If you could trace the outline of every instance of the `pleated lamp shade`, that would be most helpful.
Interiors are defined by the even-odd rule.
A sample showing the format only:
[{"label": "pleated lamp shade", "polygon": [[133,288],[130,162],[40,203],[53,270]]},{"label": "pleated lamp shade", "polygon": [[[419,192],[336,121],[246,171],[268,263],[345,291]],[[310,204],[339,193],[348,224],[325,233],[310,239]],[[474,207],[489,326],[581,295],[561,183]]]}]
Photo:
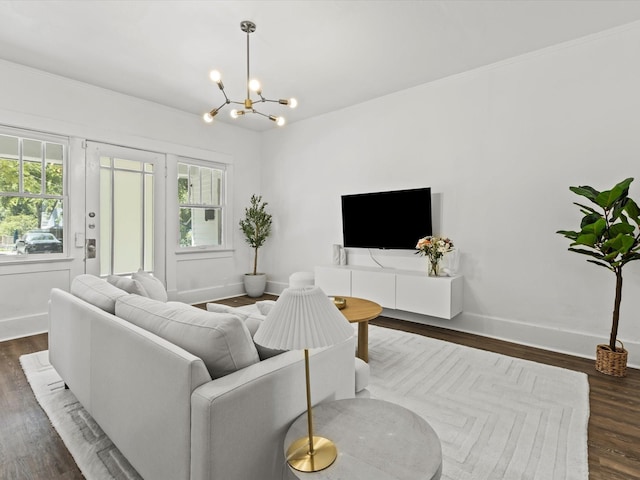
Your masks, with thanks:
[{"label": "pleated lamp shade", "polygon": [[289,288],[284,290],[264,320],[254,336],[254,341],[263,346],[274,349],[289,350],[311,349],[325,347],[341,343],[354,335],[354,330],[344,316],[336,307],[326,294],[317,286],[311,287]]}]

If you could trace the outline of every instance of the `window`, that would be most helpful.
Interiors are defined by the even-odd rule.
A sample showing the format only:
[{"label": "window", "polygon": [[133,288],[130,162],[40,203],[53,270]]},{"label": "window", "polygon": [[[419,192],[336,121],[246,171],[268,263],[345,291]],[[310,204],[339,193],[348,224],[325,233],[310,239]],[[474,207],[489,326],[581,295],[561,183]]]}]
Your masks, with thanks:
[{"label": "window", "polygon": [[225,183],[225,166],[205,166],[200,164],[178,162],[178,169],[179,237],[179,247],[186,247],[202,246],[219,247],[224,246],[223,235],[224,197],[223,190]]},{"label": "window", "polygon": [[68,144],[65,140],[44,135],[33,134],[28,137],[15,134],[6,134],[0,130],[0,257],[33,254],[62,254],[64,247],[65,186],[64,175]]}]

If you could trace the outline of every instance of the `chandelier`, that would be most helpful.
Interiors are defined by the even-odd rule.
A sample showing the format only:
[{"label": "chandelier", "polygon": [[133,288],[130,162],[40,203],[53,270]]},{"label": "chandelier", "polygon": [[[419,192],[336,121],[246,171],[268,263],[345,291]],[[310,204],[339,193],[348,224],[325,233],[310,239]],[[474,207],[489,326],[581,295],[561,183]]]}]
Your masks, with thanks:
[{"label": "chandelier", "polygon": [[[262,86],[258,80],[250,78],[249,48],[250,44],[249,35],[257,30],[254,22],[244,20],[240,24],[241,30],[246,33],[247,43],[247,54],[246,58],[247,72],[247,95],[245,101],[234,101],[229,99],[225,91],[220,72],[216,70],[210,71],[210,79],[217,84],[224,96],[224,102],[218,107],[204,114],[203,118],[205,122],[210,123],[220,110],[227,104],[235,104],[240,105],[244,108],[238,109],[232,109],[230,113],[232,118],[237,118],[246,114],[251,113],[257,114],[267,118],[280,126],[285,125],[285,118],[281,116],[268,115],[258,111],[254,108],[256,104],[270,102],[277,103],[294,108],[298,105],[296,98],[273,100],[265,98],[262,93]],[[255,100],[251,98],[251,92],[253,92],[260,98]]]}]

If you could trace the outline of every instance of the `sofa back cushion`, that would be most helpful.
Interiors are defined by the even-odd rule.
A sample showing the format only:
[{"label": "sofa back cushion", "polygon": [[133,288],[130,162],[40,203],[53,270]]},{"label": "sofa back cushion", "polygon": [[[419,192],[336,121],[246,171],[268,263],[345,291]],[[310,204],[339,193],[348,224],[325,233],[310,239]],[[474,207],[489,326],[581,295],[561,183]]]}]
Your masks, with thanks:
[{"label": "sofa back cushion", "polygon": [[[229,306],[215,303],[207,303],[206,306],[208,312],[229,313],[238,317],[241,319],[248,330],[252,339],[265,317],[265,316],[260,313],[253,313]],[[272,349],[253,342],[258,353],[260,360],[264,360],[271,357],[278,355],[284,352],[285,350]]]},{"label": "sofa back cushion", "polygon": [[177,345],[203,360],[212,378],[218,378],[251,365],[260,361],[256,348],[247,329],[239,318],[230,314],[209,312],[192,306],[175,302],[163,302],[135,295],[127,295],[119,298],[116,303],[116,315],[157,335]]},{"label": "sofa back cushion", "polygon": [[75,296],[109,313],[114,314],[115,310],[116,299],[126,295],[128,293],[96,276],[88,274],[82,274],[75,277],[71,284],[71,293]]},{"label": "sofa back cushion", "polygon": [[140,282],[131,278],[127,277],[120,276],[114,275],[110,275],[106,278],[107,282],[128,293],[149,297],[146,291]]},{"label": "sofa back cushion", "polygon": [[165,287],[161,280],[153,276],[152,274],[140,270],[132,274],[132,279],[140,283],[145,291],[147,297],[164,302],[168,301],[168,295]]}]

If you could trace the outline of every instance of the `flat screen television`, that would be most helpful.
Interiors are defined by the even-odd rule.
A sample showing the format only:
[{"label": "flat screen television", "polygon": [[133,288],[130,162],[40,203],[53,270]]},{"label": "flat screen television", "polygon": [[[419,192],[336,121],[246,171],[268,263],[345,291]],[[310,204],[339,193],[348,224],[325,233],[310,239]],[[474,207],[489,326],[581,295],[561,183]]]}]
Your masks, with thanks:
[{"label": "flat screen television", "polygon": [[427,188],[423,188],[356,194],[342,195],[342,213],[343,241],[344,247],[361,248],[400,249],[414,249],[418,239],[428,235],[432,235],[431,190]]}]

